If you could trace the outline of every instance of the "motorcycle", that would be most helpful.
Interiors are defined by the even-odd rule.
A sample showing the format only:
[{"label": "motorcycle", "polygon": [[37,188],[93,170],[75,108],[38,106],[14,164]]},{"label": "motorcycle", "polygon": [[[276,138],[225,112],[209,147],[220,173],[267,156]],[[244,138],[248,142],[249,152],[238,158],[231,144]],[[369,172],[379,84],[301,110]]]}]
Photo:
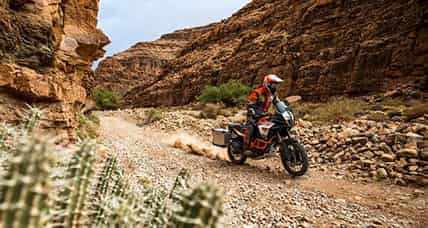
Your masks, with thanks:
[{"label": "motorcycle", "polygon": [[248,158],[259,160],[274,156],[279,152],[283,166],[288,173],[293,176],[302,176],[307,172],[309,165],[307,153],[304,148],[296,139],[291,136],[289,132],[295,125],[295,117],[291,108],[284,102],[274,96],[273,103],[276,112],[272,115],[265,115],[258,119],[256,126],[255,133],[252,138],[250,143],[246,143],[249,136],[249,123],[245,124],[229,124],[228,129],[213,129],[213,144],[222,147],[227,147],[228,157],[232,163],[240,165],[244,164]]}]

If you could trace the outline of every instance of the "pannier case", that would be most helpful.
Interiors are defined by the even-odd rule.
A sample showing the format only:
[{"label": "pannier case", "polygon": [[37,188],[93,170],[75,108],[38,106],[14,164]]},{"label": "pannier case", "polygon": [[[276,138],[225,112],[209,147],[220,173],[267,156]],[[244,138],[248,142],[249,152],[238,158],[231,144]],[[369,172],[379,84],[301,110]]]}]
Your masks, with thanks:
[{"label": "pannier case", "polygon": [[213,129],[212,132],[212,143],[217,146],[222,147],[226,147],[229,141],[229,132],[227,129],[223,129],[219,128],[217,129]]}]

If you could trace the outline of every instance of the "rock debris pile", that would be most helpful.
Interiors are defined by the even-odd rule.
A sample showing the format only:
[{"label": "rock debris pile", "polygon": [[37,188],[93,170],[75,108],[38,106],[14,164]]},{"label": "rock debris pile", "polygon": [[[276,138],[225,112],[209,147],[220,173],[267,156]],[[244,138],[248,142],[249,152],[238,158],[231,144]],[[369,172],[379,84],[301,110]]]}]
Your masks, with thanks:
[{"label": "rock debris pile", "polygon": [[428,125],[426,124],[427,116],[426,116],[413,123],[397,122],[378,122],[369,120],[359,119],[350,122],[339,124],[323,126],[315,126],[309,122],[300,121],[300,126],[295,129],[297,133],[307,149],[311,158],[312,162],[318,166],[329,164],[339,167],[346,167],[349,172],[347,176],[379,179],[392,179],[396,184],[403,185],[412,183],[424,186],[428,185]]}]

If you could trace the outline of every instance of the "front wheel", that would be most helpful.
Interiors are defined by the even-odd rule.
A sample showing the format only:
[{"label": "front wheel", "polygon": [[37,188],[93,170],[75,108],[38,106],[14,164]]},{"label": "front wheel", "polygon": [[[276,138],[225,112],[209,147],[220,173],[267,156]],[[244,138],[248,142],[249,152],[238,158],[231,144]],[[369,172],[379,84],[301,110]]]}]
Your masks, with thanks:
[{"label": "front wheel", "polygon": [[307,172],[309,165],[308,157],[306,152],[304,148],[298,141],[294,140],[288,140],[281,145],[281,152],[280,152],[282,164],[288,173],[293,176],[302,176]]}]

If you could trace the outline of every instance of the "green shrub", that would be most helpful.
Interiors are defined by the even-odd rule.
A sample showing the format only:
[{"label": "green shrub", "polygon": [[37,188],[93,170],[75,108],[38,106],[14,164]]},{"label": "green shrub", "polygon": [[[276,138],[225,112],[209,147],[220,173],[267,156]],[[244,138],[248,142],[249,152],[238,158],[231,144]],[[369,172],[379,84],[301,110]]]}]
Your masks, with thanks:
[{"label": "green shrub", "polygon": [[114,109],[118,108],[120,103],[121,103],[121,96],[116,93],[112,91],[100,88],[94,90],[92,94],[93,98],[95,101],[98,108],[103,109]]},{"label": "green shrub", "polygon": [[223,84],[219,86],[208,86],[203,90],[201,95],[198,98],[198,100],[204,103],[216,103],[221,102],[228,106],[235,106],[241,104],[245,101],[248,94],[250,92],[251,88],[235,80],[232,80],[227,83]]},{"label": "green shrub", "polygon": [[161,120],[163,118],[163,114],[161,110],[156,109],[152,108],[153,109],[146,110],[145,113],[146,117],[144,122],[146,123],[144,124],[148,124]]}]

